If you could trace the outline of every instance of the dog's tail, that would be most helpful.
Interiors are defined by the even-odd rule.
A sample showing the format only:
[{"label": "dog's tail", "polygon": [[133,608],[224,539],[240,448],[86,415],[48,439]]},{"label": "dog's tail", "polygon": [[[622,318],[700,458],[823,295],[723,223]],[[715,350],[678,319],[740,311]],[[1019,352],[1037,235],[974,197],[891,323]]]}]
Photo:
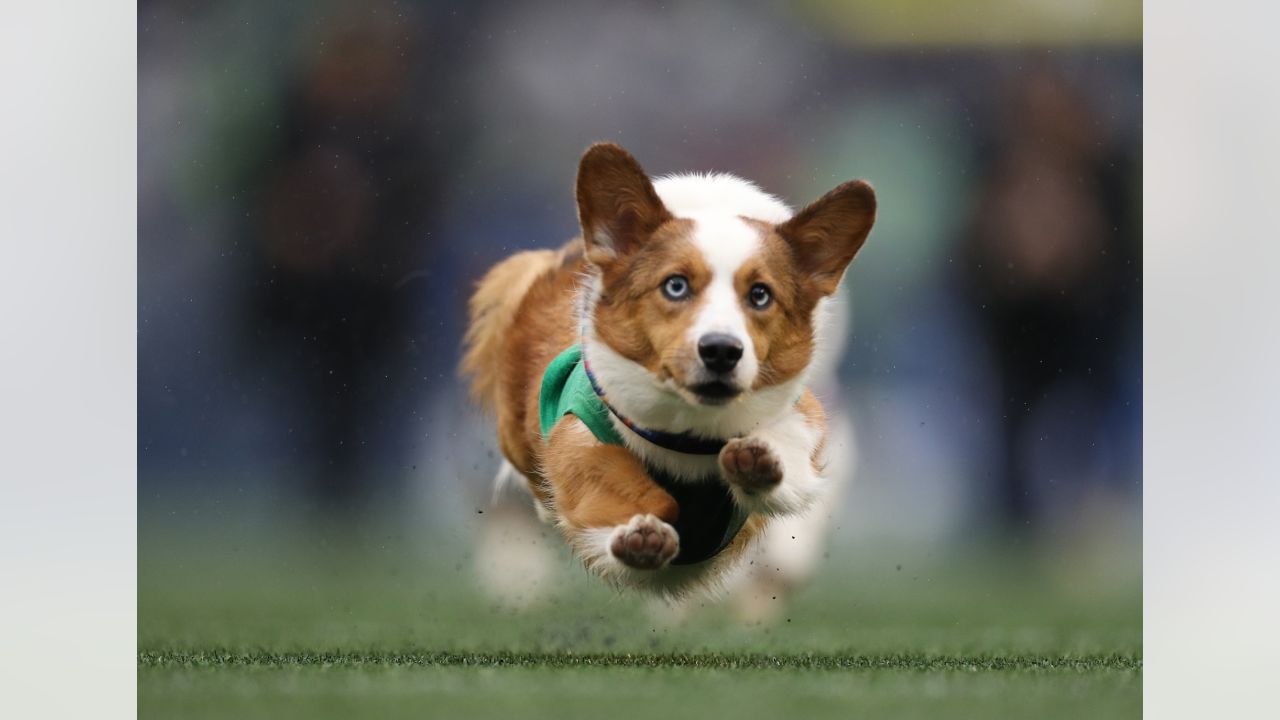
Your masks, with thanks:
[{"label": "dog's tail", "polygon": [[559,266],[568,247],[560,250],[539,250],[519,252],[494,266],[480,281],[469,302],[469,326],[464,339],[464,351],[460,370],[471,379],[471,399],[491,413],[497,407],[502,350],[520,304],[532,284],[544,273]]}]

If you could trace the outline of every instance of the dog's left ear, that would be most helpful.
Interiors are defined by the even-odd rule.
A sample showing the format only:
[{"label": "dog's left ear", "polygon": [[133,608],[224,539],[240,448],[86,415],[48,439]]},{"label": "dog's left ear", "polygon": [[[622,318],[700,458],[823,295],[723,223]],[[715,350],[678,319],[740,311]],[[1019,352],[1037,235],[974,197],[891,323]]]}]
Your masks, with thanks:
[{"label": "dog's left ear", "polygon": [[876,198],[873,188],[865,181],[855,180],[840,185],[777,227],[777,232],[790,246],[802,272],[807,275],[815,288],[825,296],[835,292],[846,268],[863,245],[874,223],[876,211]]},{"label": "dog's left ear", "polygon": [[588,260],[599,266],[638,249],[658,227],[673,217],[660,200],[649,178],[635,158],[620,146],[610,143],[597,143],[590,147],[580,161],[576,184],[576,193],[580,222]]}]

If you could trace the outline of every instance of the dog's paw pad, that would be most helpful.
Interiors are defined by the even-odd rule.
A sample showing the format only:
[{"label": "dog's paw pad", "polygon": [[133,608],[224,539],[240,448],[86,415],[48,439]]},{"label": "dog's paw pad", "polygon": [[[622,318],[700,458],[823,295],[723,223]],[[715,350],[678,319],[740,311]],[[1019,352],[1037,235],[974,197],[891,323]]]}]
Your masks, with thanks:
[{"label": "dog's paw pad", "polygon": [[676,530],[652,514],[634,515],[628,524],[617,527],[612,536],[610,543],[610,553],[623,564],[636,569],[649,570],[662,568],[674,558],[680,548]]},{"label": "dog's paw pad", "polygon": [[783,475],[783,466],[780,458],[765,441],[754,438],[739,438],[729,441],[720,453],[719,459],[722,471],[726,480],[748,494],[753,494],[770,490],[781,482]]}]

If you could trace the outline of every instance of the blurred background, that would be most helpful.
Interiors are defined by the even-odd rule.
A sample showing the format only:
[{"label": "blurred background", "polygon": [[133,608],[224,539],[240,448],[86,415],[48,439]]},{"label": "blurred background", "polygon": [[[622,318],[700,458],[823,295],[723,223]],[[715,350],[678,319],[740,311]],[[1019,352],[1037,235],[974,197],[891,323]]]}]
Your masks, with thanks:
[{"label": "blurred background", "polygon": [[[830,402],[850,419],[857,455],[824,561],[835,576],[886,586],[903,576],[902,557],[920,558],[943,574],[960,552],[1008,560],[1006,575],[1046,592],[1121,587],[1129,621],[1140,611],[1141,390],[1141,3],[976,1],[962,4],[822,0],[718,3],[468,2],[139,2],[139,396],[140,632],[166,638],[206,600],[160,603],[189,581],[222,587],[253,561],[274,581],[328,576],[338,555],[378,553],[397,567],[369,583],[470,586],[470,541],[480,528],[497,462],[490,424],[468,406],[456,369],[469,289],[490,265],[516,249],[555,246],[577,233],[572,184],[579,154],[594,140],[621,142],[654,174],[717,170],[742,175],[799,207],[847,178],[867,178],[882,203],[875,231],[847,277],[847,341]],[[312,550],[306,562],[273,555],[285,544]],[[147,624],[174,606],[168,625]],[[201,566],[195,550],[223,564]]]}]

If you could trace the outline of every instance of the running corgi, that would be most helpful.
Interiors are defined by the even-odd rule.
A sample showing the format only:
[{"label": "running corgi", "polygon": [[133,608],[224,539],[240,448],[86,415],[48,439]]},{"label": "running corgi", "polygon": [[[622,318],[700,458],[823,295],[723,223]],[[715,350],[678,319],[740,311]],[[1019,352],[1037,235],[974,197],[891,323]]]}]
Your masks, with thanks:
[{"label": "running corgi", "polygon": [[805,513],[825,490],[820,457],[824,436],[824,410],[806,384],[826,303],[872,228],[877,200],[870,186],[861,180],[844,183],[798,213],[743,179],[728,175],[681,175],[651,180],[632,156],[615,144],[592,145],[580,162],[575,191],[582,236],[561,249],[517,253],[488,271],[472,298],[462,369],[471,376],[473,397],[496,417],[499,444],[508,464],[501,473],[526,478],[543,518],[556,524],[584,565],[615,585],[675,597],[718,585],[772,518]]}]

